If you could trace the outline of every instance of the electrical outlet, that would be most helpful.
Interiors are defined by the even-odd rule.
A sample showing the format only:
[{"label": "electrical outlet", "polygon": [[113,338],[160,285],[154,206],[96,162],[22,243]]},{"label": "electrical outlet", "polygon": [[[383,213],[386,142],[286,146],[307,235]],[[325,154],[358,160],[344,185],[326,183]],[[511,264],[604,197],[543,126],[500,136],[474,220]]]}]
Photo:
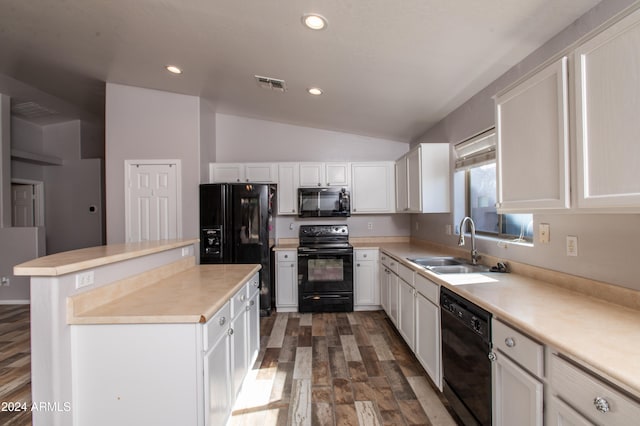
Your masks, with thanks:
[{"label": "electrical outlet", "polygon": [[448,235],[452,235],[452,226],[451,224],[447,224],[446,226],[445,224],[445,234]]},{"label": "electrical outlet", "polygon": [[77,289],[88,286],[94,284],[94,271],[85,271],[80,273],[76,274],[75,278],[76,282],[76,289]]},{"label": "electrical outlet", "polygon": [[10,278],[5,276],[0,278],[0,286],[4,286],[9,287],[10,285]]},{"label": "electrical outlet", "polygon": [[550,239],[550,228],[549,224],[545,223],[541,223],[540,225],[539,223],[539,233],[538,238],[540,243],[547,244],[549,243]]},{"label": "electrical outlet", "polygon": [[367,229],[369,230],[373,230],[373,224],[372,222],[368,222],[367,225]]},{"label": "electrical outlet", "polygon": [[182,257],[188,256],[190,253],[190,248],[188,247],[183,247],[182,250]]},{"label": "electrical outlet", "polygon": [[566,239],[566,255],[569,256],[578,256],[578,241],[577,236],[567,236]]}]

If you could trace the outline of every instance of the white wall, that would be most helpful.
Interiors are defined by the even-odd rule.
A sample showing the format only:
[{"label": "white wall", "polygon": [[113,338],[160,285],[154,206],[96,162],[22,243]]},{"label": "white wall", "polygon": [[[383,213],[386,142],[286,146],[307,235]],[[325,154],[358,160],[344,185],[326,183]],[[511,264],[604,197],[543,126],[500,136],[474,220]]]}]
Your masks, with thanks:
[{"label": "white wall", "polygon": [[214,105],[210,102],[201,98],[200,103],[200,183],[208,183],[209,179],[209,169],[208,164],[211,162],[215,162],[216,134],[216,115]]},{"label": "white wall", "polygon": [[[638,249],[634,246],[640,239],[640,215],[548,214],[534,214],[534,230],[542,223],[549,223],[551,227],[551,242],[547,246],[536,242],[534,247],[510,245],[507,249],[499,248],[493,240],[480,241],[478,247],[480,251],[509,260],[513,260],[640,290],[640,286],[634,264],[628,261]],[[456,143],[494,125],[494,110],[493,95],[567,47],[634,2],[631,0],[605,0],[549,41],[544,45],[442,120],[414,142],[443,142]],[[445,235],[445,225],[452,224],[453,219],[451,214],[415,215],[412,219],[412,234],[416,237],[456,247],[457,237]],[[565,253],[565,239],[568,234],[578,236],[579,257],[567,257]],[[419,230],[415,229],[418,221]]]},{"label": "white wall", "polygon": [[[408,151],[409,147],[407,143],[281,123],[222,114],[216,114],[216,126],[215,157],[217,162],[247,162],[326,161],[384,161],[395,160]],[[355,215],[347,219],[301,219],[294,216],[276,216],[275,227],[277,238],[298,238],[299,224],[332,223],[345,223],[349,225],[350,235],[354,237],[375,236],[409,236],[409,215]]]},{"label": "white wall", "polygon": [[298,161],[362,161],[395,160],[409,150],[408,144],[402,142],[306,127],[229,115],[216,114],[216,127],[215,156],[217,162],[252,162],[271,161],[275,162]]},{"label": "white wall", "polygon": [[25,228],[10,227],[6,228],[0,228],[0,277],[8,277],[10,281],[10,286],[0,287],[0,304],[5,303],[28,303],[30,299],[29,282],[29,277],[13,275],[13,266],[20,263],[45,255],[44,229],[40,228]]},{"label": "white wall", "polygon": [[184,238],[194,238],[198,236],[198,185],[200,181],[200,101],[198,97],[177,94],[110,83],[107,83],[106,90],[105,133],[106,203],[107,240],[109,244],[125,242],[125,224],[124,205],[125,201],[124,170],[124,160],[157,159],[180,159],[182,174],[182,232]]}]

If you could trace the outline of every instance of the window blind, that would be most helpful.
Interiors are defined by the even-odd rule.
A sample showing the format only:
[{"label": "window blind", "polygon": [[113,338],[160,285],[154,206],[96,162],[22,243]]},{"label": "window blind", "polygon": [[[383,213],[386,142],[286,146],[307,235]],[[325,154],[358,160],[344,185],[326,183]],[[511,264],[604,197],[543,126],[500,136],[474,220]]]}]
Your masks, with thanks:
[{"label": "window blind", "polygon": [[495,161],[496,157],[496,140],[495,127],[488,130],[455,145],[454,150],[456,157],[455,166],[456,170],[462,169]]}]

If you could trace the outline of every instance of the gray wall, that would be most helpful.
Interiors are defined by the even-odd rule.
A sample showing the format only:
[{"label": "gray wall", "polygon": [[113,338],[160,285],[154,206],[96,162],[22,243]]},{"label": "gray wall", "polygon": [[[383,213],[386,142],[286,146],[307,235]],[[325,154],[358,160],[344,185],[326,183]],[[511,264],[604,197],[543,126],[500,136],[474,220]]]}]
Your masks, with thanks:
[{"label": "gray wall", "polygon": [[200,181],[200,99],[196,97],[109,83],[106,87],[106,112],[105,123],[106,139],[106,201],[107,243],[111,244],[125,242],[125,201],[124,164],[125,160],[157,159],[181,159],[182,181],[182,235],[185,239],[198,237],[198,185]]},{"label": "gray wall", "polygon": [[[538,223],[550,223],[551,244],[543,245],[537,242],[533,246],[509,245],[505,248],[498,247],[495,240],[483,240],[479,242],[479,250],[495,256],[586,277],[640,290],[640,283],[637,279],[634,266],[628,260],[636,250],[634,245],[640,238],[640,215],[552,214],[534,214],[534,230],[538,229]],[[469,100],[430,129],[413,143],[424,142],[442,142],[457,143],[494,125],[494,105],[492,96],[560,52],[568,48],[583,36],[632,4],[632,0],[605,0]],[[452,246],[456,245],[456,237],[445,234],[445,226],[453,222],[452,215],[447,214],[433,215],[413,215],[412,220],[412,236]],[[579,257],[566,257],[565,252],[565,238],[568,234],[578,237]]]},{"label": "gray wall", "polygon": [[9,303],[28,303],[30,299],[30,282],[29,277],[21,276],[13,276],[13,266],[20,263],[45,255],[45,234],[43,228],[26,228],[8,227],[6,228],[0,228],[0,277],[8,277],[10,280],[10,286],[0,287],[0,304]]},{"label": "gray wall", "polygon": [[11,226],[11,196],[10,192],[11,184],[10,135],[10,99],[7,95],[0,94],[0,228]]},{"label": "gray wall", "polygon": [[200,161],[200,183],[208,183],[209,179],[209,169],[208,164],[211,162],[215,162],[216,134],[216,118],[215,107],[212,103],[205,99],[201,98],[200,101],[200,151],[199,155]]}]

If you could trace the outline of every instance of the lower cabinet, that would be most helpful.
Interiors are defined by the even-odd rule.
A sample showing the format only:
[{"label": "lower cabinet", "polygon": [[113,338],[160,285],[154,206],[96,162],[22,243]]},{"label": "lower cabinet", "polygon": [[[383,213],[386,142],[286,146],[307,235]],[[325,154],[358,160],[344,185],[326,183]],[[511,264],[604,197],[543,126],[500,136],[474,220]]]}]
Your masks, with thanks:
[{"label": "lower cabinet", "polygon": [[355,264],[354,273],[354,310],[372,310],[379,309],[380,303],[380,289],[378,275],[379,275],[378,256],[378,250],[364,249],[354,249]]},{"label": "lower cabinet", "polygon": [[256,273],[228,302],[205,323],[101,324],[71,325],[71,333],[73,365],[71,374],[74,385],[72,399],[74,425],[108,426],[121,424],[186,425],[224,425],[228,419],[238,391],[250,366],[256,359],[259,341],[259,310],[252,309],[257,303],[259,278]]},{"label": "lower cabinet", "polygon": [[413,350],[415,349],[415,290],[409,283],[402,279],[398,279],[399,299],[398,303],[399,307],[399,312],[397,326],[400,333],[409,347]]},{"label": "lower cabinet", "polygon": [[543,404],[544,386],[542,381],[543,367],[544,347],[531,339],[501,322],[493,318],[492,323],[492,339],[495,352],[492,367],[493,401],[493,426],[508,426],[516,424],[524,426],[543,426]]},{"label": "lower cabinet", "polygon": [[569,406],[555,396],[551,396],[548,406],[548,420],[546,424],[550,426],[596,426],[586,419]]},{"label": "lower cabinet", "polygon": [[298,283],[297,260],[297,251],[293,250],[276,251],[276,272],[275,276],[276,286],[276,307],[279,312],[298,312],[298,294],[297,287]]},{"label": "lower cabinet", "polygon": [[[438,285],[417,274],[416,280],[415,317],[415,355],[435,385],[442,391],[441,346],[440,315],[439,303],[438,299],[439,289]],[[431,297],[431,293],[435,293],[435,297]],[[423,290],[423,285],[428,291]]]},{"label": "lower cabinet", "polygon": [[399,283],[400,279],[395,273],[391,272],[388,275],[388,310],[386,311],[393,324],[398,328],[399,301]]}]

